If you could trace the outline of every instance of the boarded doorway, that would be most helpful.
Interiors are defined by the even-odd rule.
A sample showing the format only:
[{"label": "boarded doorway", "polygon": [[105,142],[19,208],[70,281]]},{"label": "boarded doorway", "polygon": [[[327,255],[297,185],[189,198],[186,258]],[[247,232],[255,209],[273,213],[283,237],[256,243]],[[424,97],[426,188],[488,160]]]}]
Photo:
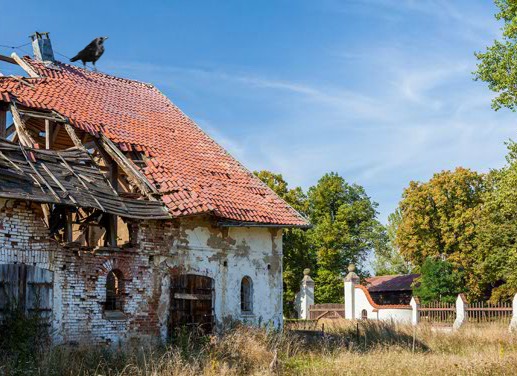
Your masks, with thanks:
[{"label": "boarded doorway", "polygon": [[30,265],[20,264],[0,264],[0,320],[7,309],[12,308],[14,306],[28,314],[37,314],[41,320],[42,325],[49,326],[52,310],[53,288],[53,272]]},{"label": "boarded doorway", "polygon": [[212,332],[214,321],[214,311],[213,306],[214,296],[213,279],[208,277],[189,274],[171,276],[171,284],[170,335],[174,334],[178,328],[186,327],[191,330],[195,330],[201,334],[206,334]]}]

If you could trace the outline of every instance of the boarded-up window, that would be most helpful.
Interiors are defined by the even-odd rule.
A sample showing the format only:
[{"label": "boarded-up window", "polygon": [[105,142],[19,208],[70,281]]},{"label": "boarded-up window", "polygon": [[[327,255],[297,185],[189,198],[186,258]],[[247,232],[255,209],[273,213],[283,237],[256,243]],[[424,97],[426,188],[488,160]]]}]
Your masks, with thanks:
[{"label": "boarded-up window", "polygon": [[123,292],[124,288],[123,275],[121,271],[116,268],[108,273],[106,281],[106,295],[105,310],[110,311],[123,311]]},{"label": "boarded-up window", "polygon": [[252,281],[250,277],[247,276],[242,279],[241,284],[241,310],[244,312],[252,312],[253,308],[252,304],[253,300],[253,292]]}]

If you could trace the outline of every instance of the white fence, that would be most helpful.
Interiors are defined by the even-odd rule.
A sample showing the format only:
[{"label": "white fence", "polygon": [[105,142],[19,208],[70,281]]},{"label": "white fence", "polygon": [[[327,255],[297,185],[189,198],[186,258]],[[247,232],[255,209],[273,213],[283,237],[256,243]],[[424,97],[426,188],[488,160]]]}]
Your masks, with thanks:
[{"label": "white fence", "polygon": [[456,329],[467,323],[484,323],[497,322],[508,324],[510,330],[517,330],[517,293],[511,303],[490,304],[484,303],[469,303],[463,294],[458,295],[455,303],[434,302],[422,305],[417,297],[413,297],[409,305],[381,305],[374,302],[367,288],[359,284],[359,278],[351,269],[344,281],[344,289],[345,305],[332,304],[332,310],[340,314],[316,314],[324,308],[329,311],[330,304],[318,305],[313,305],[314,283],[310,278],[307,271],[304,278],[298,298],[298,310],[300,319],[309,320],[316,320],[322,318],[342,318],[352,320],[390,320],[409,323],[416,325],[420,323],[427,323],[435,325],[451,326]]}]

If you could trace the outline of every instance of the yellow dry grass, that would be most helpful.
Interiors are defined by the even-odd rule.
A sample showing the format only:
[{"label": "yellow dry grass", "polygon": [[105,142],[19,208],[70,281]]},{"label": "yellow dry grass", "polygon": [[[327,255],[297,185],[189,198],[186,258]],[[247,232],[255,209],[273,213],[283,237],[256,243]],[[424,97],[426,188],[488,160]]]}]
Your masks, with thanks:
[{"label": "yellow dry grass", "polygon": [[[138,349],[111,352],[88,349],[74,350],[59,349],[47,354],[37,367],[24,369],[22,374],[52,375],[123,376],[219,375],[377,375],[517,375],[517,335],[509,333],[505,325],[468,326],[456,332],[439,330],[423,326],[414,331],[413,327],[373,322],[359,322],[359,336],[357,323],[335,322],[325,323],[330,335],[325,339],[313,339],[309,341],[291,333],[277,334],[258,329],[238,328],[223,336],[199,341],[182,341],[183,345],[157,349]],[[269,371],[274,349],[278,349],[278,364],[274,372]],[[10,371],[0,364],[0,375]],[[414,332],[417,337],[413,348],[413,336]]]}]

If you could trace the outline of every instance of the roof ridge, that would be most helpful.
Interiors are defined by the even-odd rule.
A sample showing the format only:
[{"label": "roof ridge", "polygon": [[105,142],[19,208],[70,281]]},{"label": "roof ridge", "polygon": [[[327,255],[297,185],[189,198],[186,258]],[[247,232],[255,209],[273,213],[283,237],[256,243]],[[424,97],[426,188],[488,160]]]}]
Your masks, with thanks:
[{"label": "roof ridge", "polygon": [[[56,60],[53,64],[58,67],[61,66],[68,68],[74,69],[80,71],[85,72],[91,75],[96,75],[105,78],[123,82],[134,83],[142,85],[149,88],[155,88],[155,86],[151,83],[146,82],[124,77],[114,75],[104,72],[88,70],[88,69],[78,66],[64,62]],[[52,69],[41,62],[33,59],[27,55],[22,58],[35,69],[34,63],[43,65],[47,69]]]}]

